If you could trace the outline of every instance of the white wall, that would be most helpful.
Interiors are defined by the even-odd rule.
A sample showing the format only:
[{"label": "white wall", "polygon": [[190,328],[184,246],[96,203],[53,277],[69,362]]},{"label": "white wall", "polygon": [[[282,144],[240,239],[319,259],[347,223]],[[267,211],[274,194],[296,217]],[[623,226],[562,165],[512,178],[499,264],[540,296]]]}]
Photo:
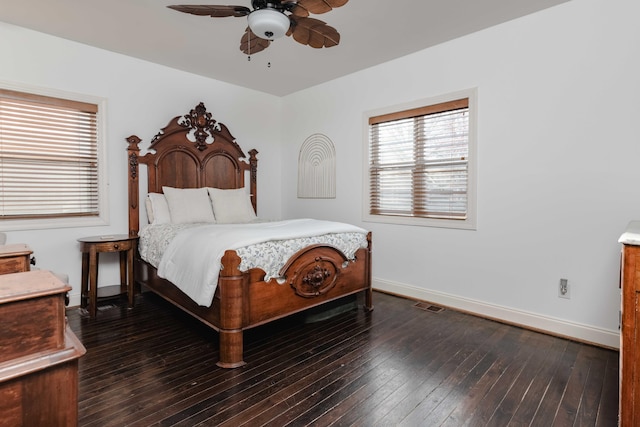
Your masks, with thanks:
[{"label": "white wall", "polygon": [[[373,272],[375,287],[615,347],[618,343],[619,275],[619,246],[617,240],[629,220],[640,218],[640,143],[637,130],[640,88],[640,28],[636,21],[640,13],[638,0],[577,0],[285,97],[283,116],[289,118],[283,129],[283,164],[295,165],[300,146],[311,133],[324,133],[336,144],[338,196],[332,200],[296,199],[296,168],[283,169],[283,211],[288,218],[312,216],[355,223],[374,231]],[[478,231],[363,223],[361,215],[363,179],[363,112],[474,87],[478,88]],[[557,290],[560,278],[569,279],[571,299],[559,299]]]},{"label": "white wall", "polygon": [[[107,138],[110,222],[109,226],[8,232],[8,243],[27,243],[34,251],[38,268],[68,273],[73,290],[70,294],[72,304],[79,304],[81,260],[77,238],[84,236],[127,233],[127,145],[125,138],[133,134],[142,138],[141,147],[146,148],[151,138],[175,116],[186,114],[202,100],[215,118],[227,126],[245,152],[253,148],[259,150],[259,215],[268,218],[279,218],[281,214],[281,188],[272,182],[279,182],[281,170],[280,135],[279,123],[282,102],[280,98],[179,71],[6,24],[0,22],[0,82],[15,85],[31,85],[51,90],[66,91],[107,98]],[[104,253],[101,257],[99,280],[99,286],[115,284],[119,281],[116,255]]]},{"label": "white wall", "polygon": [[[9,232],[9,243],[26,242],[34,249],[40,267],[68,273],[73,286],[72,303],[79,302],[80,264],[78,237],[127,232],[125,138],[134,133],[146,142],[175,115],[184,114],[202,100],[217,119],[226,124],[245,150],[256,148],[259,153],[259,215],[265,217],[315,217],[357,223],[374,232],[374,282],[378,288],[612,346],[617,346],[619,293],[619,237],[629,220],[640,218],[640,199],[638,195],[640,146],[635,124],[639,116],[640,30],[635,21],[640,12],[637,0],[577,0],[297,93],[282,99],[20,28],[0,22],[0,81],[81,93],[108,98],[109,226]],[[478,87],[478,229],[470,231],[363,223],[361,219],[363,160],[363,112],[473,87]],[[338,184],[336,200],[296,199],[298,151],[305,139],[316,132],[327,135],[336,145]],[[100,285],[117,282],[116,258],[102,257]],[[559,278],[568,278],[573,292],[569,301],[556,297]]]}]

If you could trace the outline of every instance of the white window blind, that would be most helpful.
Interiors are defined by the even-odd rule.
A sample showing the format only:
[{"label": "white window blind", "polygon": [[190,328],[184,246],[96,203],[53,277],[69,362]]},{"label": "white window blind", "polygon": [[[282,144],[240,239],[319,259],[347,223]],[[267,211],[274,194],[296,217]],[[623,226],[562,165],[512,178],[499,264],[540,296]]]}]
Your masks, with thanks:
[{"label": "white window blind", "polygon": [[98,106],[94,104],[0,89],[0,218],[11,219],[46,218],[78,216],[97,216],[99,212],[98,176],[97,123]]},{"label": "white window blind", "polygon": [[467,98],[369,118],[369,159],[370,199],[369,214],[373,215],[452,219],[466,220],[468,209],[469,155],[469,100]]}]

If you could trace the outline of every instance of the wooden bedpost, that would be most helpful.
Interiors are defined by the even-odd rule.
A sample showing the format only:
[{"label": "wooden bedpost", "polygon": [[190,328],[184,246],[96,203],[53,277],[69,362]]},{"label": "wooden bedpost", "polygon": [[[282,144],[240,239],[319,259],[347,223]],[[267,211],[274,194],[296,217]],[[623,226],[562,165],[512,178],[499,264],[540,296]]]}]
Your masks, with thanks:
[{"label": "wooden bedpost", "polygon": [[138,136],[132,135],[126,139],[129,144],[127,149],[128,153],[128,193],[129,215],[129,237],[137,237],[139,229],[139,189],[138,174],[139,168],[138,159],[140,150],[138,145],[141,140]]},{"label": "wooden bedpost", "polygon": [[250,159],[249,158],[250,175],[250,191],[252,204],[255,212],[257,213],[257,157],[258,151],[254,149],[249,151]]},{"label": "wooden bedpost", "polygon": [[222,258],[222,268],[219,275],[218,288],[220,300],[220,321],[219,334],[220,346],[219,350],[220,358],[216,365],[223,368],[234,368],[245,365],[243,358],[243,325],[244,277],[239,268],[241,260],[235,252],[227,250]]},{"label": "wooden bedpost", "polygon": [[365,292],[365,302],[364,309],[367,311],[373,311],[373,296],[371,264],[372,252],[372,234],[370,231],[367,235],[367,243],[366,270],[366,279],[368,286],[367,290]]}]

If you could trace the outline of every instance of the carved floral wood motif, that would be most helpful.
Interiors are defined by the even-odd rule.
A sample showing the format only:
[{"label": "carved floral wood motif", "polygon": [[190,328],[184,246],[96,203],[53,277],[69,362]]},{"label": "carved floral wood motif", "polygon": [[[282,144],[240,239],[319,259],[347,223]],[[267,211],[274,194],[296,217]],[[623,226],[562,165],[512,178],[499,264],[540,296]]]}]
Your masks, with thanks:
[{"label": "carved floral wood motif", "polygon": [[140,144],[143,140],[134,134],[126,139],[128,143],[130,222],[129,235],[136,236],[139,230],[139,210],[138,203],[139,189],[138,176],[140,163],[147,166],[147,193],[162,193],[162,186],[182,188],[209,187],[228,189],[245,187],[245,171],[249,171],[249,183],[246,185],[249,189],[252,204],[257,213],[257,150],[250,150],[247,157],[225,125],[214,119],[201,101],[185,115],[175,117],[153,137],[145,155],[140,155]]}]

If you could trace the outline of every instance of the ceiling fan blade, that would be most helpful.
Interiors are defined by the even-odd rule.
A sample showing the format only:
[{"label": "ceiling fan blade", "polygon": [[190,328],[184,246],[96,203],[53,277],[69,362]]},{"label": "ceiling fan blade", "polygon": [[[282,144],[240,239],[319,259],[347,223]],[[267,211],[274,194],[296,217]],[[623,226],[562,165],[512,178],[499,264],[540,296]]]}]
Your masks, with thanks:
[{"label": "ceiling fan blade", "polygon": [[338,45],[340,40],[340,35],[337,30],[320,20],[313,18],[298,17],[292,18],[291,19],[293,23],[287,35],[293,35],[294,40],[304,45],[308,45],[314,48],[331,47]]},{"label": "ceiling fan blade", "polygon": [[254,54],[260,52],[269,47],[271,41],[261,38],[257,36],[247,27],[244,34],[241,39],[240,48],[242,52],[248,55]]},{"label": "ceiling fan blade", "polygon": [[220,17],[227,17],[231,16],[236,17],[240,17],[247,16],[251,11],[250,9],[244,6],[207,5],[169,5],[168,8],[182,12],[201,16]]},{"label": "ceiling fan blade", "polygon": [[350,0],[299,0],[295,6],[291,8],[291,12],[294,16],[305,17],[309,16],[309,14],[322,14],[330,11],[347,3]]}]

